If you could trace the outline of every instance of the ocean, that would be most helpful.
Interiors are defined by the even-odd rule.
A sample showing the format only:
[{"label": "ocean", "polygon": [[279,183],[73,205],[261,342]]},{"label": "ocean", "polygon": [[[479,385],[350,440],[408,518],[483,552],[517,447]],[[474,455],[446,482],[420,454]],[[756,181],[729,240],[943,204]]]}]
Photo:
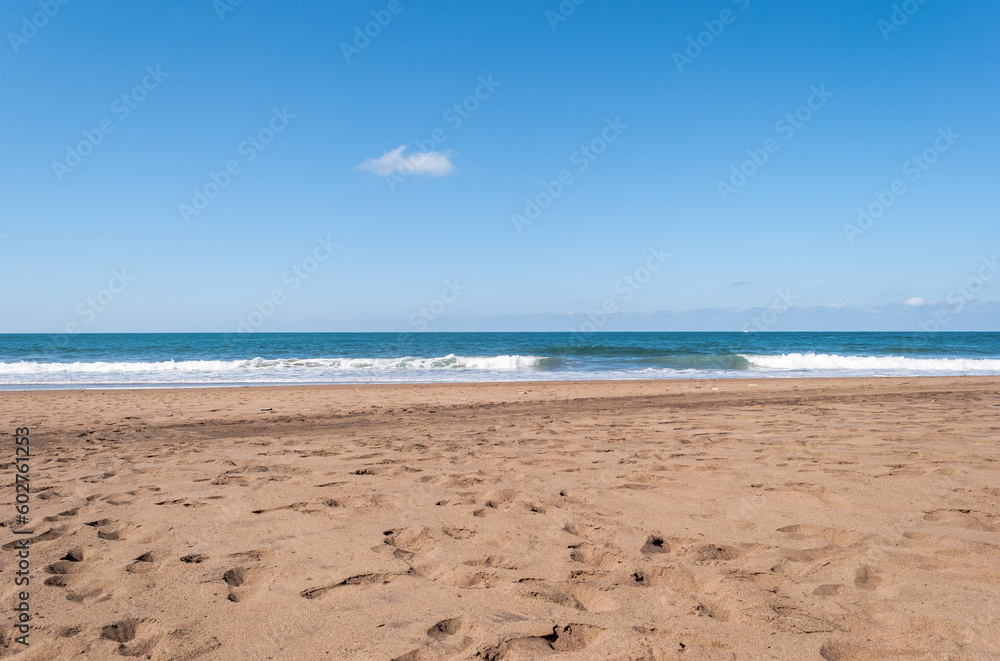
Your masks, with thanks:
[{"label": "ocean", "polygon": [[0,390],[115,387],[171,387],[390,382],[444,382],[613,379],[823,377],[1000,374],[1000,333],[817,333],[813,332],[720,333],[292,333],[254,334],[0,334]]}]

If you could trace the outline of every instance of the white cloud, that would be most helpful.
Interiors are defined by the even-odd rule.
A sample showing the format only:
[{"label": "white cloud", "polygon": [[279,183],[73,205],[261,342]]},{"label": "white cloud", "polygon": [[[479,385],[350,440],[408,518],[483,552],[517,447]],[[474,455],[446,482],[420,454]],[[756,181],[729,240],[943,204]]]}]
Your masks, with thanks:
[{"label": "white cloud", "polygon": [[357,169],[371,172],[380,176],[387,176],[397,173],[403,176],[418,175],[424,175],[436,177],[447,175],[455,170],[451,162],[451,151],[441,152],[434,151],[403,154],[408,145],[404,145],[387,152],[378,158],[367,158]]},{"label": "white cloud", "polygon": [[913,297],[905,301],[905,305],[913,307],[921,307],[925,305],[925,300],[921,297]]}]

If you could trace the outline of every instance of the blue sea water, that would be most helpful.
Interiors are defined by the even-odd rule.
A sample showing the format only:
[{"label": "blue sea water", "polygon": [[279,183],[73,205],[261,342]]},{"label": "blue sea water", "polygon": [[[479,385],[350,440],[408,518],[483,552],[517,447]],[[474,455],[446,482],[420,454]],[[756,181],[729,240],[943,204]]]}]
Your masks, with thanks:
[{"label": "blue sea water", "polygon": [[1000,374],[1000,333],[777,333],[289,333],[267,334],[0,334],[0,390],[83,387],[162,387],[379,382],[443,382],[544,380],[847,376],[883,376]]}]

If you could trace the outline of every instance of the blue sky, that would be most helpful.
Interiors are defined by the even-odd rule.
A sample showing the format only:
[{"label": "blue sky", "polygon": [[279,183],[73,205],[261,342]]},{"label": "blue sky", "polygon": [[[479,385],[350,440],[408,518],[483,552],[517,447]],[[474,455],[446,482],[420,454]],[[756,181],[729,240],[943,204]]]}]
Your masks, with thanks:
[{"label": "blue sky", "polygon": [[[0,332],[214,331],[377,330],[571,330],[604,308],[612,310],[603,329],[739,329],[771,308],[769,330],[878,328],[914,330],[938,314],[941,330],[996,329],[1000,319],[1000,279],[991,266],[998,251],[1000,6],[995,3],[908,2],[766,3],[750,0],[683,3],[385,1],[266,3],[259,0],[152,3],[10,0],[0,12],[0,108],[6,124],[0,135]],[[858,207],[883,213],[861,228]],[[527,225],[530,201],[545,206]]]}]

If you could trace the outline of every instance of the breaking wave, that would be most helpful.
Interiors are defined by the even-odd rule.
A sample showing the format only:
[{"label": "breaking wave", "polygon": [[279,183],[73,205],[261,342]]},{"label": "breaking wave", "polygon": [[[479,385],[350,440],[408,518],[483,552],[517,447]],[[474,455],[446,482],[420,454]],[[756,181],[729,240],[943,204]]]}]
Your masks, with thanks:
[{"label": "breaking wave", "polygon": [[777,370],[816,371],[836,371],[847,370],[857,372],[877,373],[902,371],[918,373],[937,372],[959,373],[982,372],[1000,373],[1000,359],[944,358],[913,358],[902,356],[852,356],[832,354],[800,353],[788,353],[779,355],[753,355],[741,354],[753,367]]},{"label": "breaking wave", "polygon": [[544,357],[513,355],[483,356],[457,356],[450,354],[442,357],[359,358],[267,359],[259,357],[249,360],[207,360],[140,362],[79,362],[65,363],[24,361],[13,363],[0,362],[0,375],[106,374],[244,373],[261,370],[278,371],[393,370],[419,370],[458,369],[493,371],[534,369],[544,362]]}]

